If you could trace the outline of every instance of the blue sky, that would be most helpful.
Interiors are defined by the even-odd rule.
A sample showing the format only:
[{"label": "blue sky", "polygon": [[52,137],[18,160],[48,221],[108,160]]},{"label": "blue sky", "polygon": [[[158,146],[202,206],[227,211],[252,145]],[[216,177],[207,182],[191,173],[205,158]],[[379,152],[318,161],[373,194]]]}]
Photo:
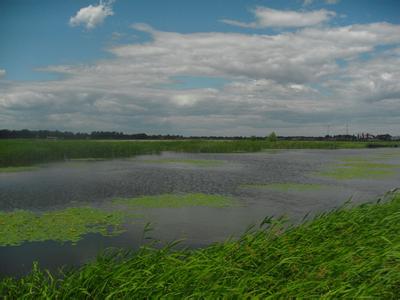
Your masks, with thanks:
[{"label": "blue sky", "polygon": [[[399,92],[392,79],[397,75],[399,45],[400,1],[393,0],[367,1],[355,0],[227,1],[190,1],[122,0],[110,1],[46,0],[1,0],[0,5],[0,116],[0,127],[19,127],[79,130],[108,130],[143,131],[156,133],[206,134],[212,132],[229,135],[244,134],[252,135],[275,130],[284,134],[323,134],[321,129],[328,124],[339,131],[342,122],[350,122],[355,130],[381,131],[386,129],[394,134],[400,129],[389,107],[397,106]],[[102,80],[121,92],[110,94],[110,90],[96,89]],[[355,72],[359,66],[371,82],[364,82]],[[139,87],[129,90],[127,85],[130,80]],[[75,93],[69,91],[74,81],[78,82]],[[124,108],[132,109],[131,116],[123,115]],[[78,107],[77,111],[68,110],[72,102]],[[371,87],[370,91],[362,96],[362,88]],[[274,38],[274,42],[262,44],[265,40]],[[99,79],[97,69],[104,70]],[[289,62],[295,57],[299,64]],[[227,50],[219,53],[215,47]],[[151,50],[160,54],[152,57]],[[112,82],[117,76],[121,81]],[[98,18],[89,24],[90,18]],[[290,39],[298,43],[292,46]],[[325,39],[323,44],[317,41]],[[125,63],[126,68],[119,69]]]}]

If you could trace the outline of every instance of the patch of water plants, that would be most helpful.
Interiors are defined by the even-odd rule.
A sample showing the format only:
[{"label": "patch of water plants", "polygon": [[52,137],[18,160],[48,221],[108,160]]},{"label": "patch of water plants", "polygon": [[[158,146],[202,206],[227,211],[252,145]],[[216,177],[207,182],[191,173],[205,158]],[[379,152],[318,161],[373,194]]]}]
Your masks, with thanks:
[{"label": "patch of water plants", "polygon": [[320,184],[312,183],[270,183],[266,184],[245,184],[240,186],[243,188],[249,188],[266,189],[285,192],[294,192],[311,191],[315,191],[320,190],[325,188],[329,188],[329,186]]},{"label": "patch of water plants", "polygon": [[321,171],[318,175],[333,178],[339,180],[362,179],[377,179],[395,175],[396,173],[396,169],[400,168],[400,165],[370,161],[365,158],[349,157],[343,159],[341,163],[332,165],[331,167],[326,170]]},{"label": "patch of water plants", "polygon": [[174,208],[194,206],[223,207],[234,205],[236,202],[232,199],[228,197],[220,195],[211,195],[196,193],[198,194],[168,194],[153,196],[144,196],[133,198],[118,198],[112,200],[109,209],[96,208],[87,206],[85,207],[72,207],[60,210],[50,211],[40,213],[24,210],[17,210],[9,212],[4,212],[0,211],[0,246],[16,246],[26,242],[52,240],[62,242],[72,242],[74,245],[88,233],[98,233],[104,236],[115,236],[125,231],[123,226],[127,221],[139,217],[128,209],[149,208]]},{"label": "patch of water plants", "polygon": [[67,161],[76,162],[90,162],[103,161],[107,159],[108,158],[104,158],[98,157],[100,158],[76,158],[70,159]]},{"label": "patch of water plants", "polygon": [[122,229],[121,225],[125,221],[126,213],[119,211],[108,212],[100,209],[89,207],[73,207],[61,210],[40,213],[24,210],[18,210],[10,212],[0,212],[0,246],[20,245],[24,242],[52,240],[62,242],[70,241],[75,243],[81,239],[86,233],[99,233],[105,236],[120,234]]},{"label": "patch of water plants", "polygon": [[0,174],[3,173],[24,172],[33,171],[40,169],[36,166],[21,166],[19,167],[0,167]]},{"label": "patch of water plants", "polygon": [[166,194],[151,196],[145,196],[130,198],[116,198],[112,200],[113,205],[118,205],[127,206],[133,208],[175,208],[196,206],[219,207],[226,207],[231,206],[236,204],[236,201],[229,197],[221,195],[215,195],[196,193],[189,194]]},{"label": "patch of water plants", "polygon": [[391,200],[373,204],[365,204],[355,207],[345,207],[323,214],[298,226],[289,226],[280,219],[266,218],[258,228],[249,229],[239,240],[230,240],[197,250],[176,250],[173,243],[160,250],[146,245],[136,252],[125,250],[108,250],[92,262],[67,273],[53,274],[42,270],[35,264],[31,274],[19,279],[7,278],[0,281],[0,294],[7,299],[37,299],[41,298],[86,299],[173,298],[207,299],[230,298],[269,298],[274,299],[285,298],[359,298],[400,299],[400,213],[400,196],[396,193]]},{"label": "patch of water plants", "polygon": [[165,158],[167,159],[161,159],[143,160],[139,160],[139,162],[142,162],[156,164],[178,164],[191,165],[201,167],[210,167],[219,166],[224,164],[224,161],[218,160],[197,159],[169,159]]}]

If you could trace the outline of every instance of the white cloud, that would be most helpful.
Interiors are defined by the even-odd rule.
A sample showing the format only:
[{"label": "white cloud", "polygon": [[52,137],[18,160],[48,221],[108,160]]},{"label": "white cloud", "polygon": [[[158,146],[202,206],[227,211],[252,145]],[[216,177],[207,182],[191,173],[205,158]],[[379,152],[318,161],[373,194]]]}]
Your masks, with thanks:
[{"label": "white cloud", "polygon": [[[152,39],[146,42],[120,45],[109,49],[113,57],[88,65],[50,66],[41,70],[67,74],[63,79],[50,81],[13,83],[0,87],[0,127],[24,128],[55,128],[71,130],[104,130],[143,131],[151,133],[207,134],[214,135],[226,134],[239,135],[265,134],[272,128],[280,134],[326,134],[320,130],[328,123],[332,126],[349,122],[354,130],[356,121],[360,128],[386,128],[387,123],[392,123],[392,130],[400,130],[398,111],[400,107],[400,90],[396,79],[400,77],[400,26],[386,23],[372,23],[352,26],[307,28],[273,35],[205,32],[185,34],[159,31],[145,24],[135,25],[134,28],[151,33]],[[227,79],[228,83],[218,88],[179,89],[171,85],[176,77],[197,76]],[[392,47],[384,51],[374,52],[377,46]],[[339,59],[345,64],[337,64]]]},{"label": "white cloud", "polygon": [[117,32],[112,32],[111,37],[112,40],[117,40],[121,39],[124,35],[123,33]]},{"label": "white cloud", "polygon": [[76,26],[83,25],[89,30],[94,28],[99,25],[104,21],[106,17],[114,15],[111,5],[113,1],[109,1],[107,2],[100,2],[97,6],[90,5],[86,7],[82,8],[77,12],[75,16],[71,17],[69,21],[70,26]]},{"label": "white cloud", "polygon": [[257,7],[252,11],[256,19],[256,21],[249,23],[226,19],[220,20],[227,24],[237,26],[249,28],[284,27],[304,27],[317,25],[327,21],[336,15],[335,12],[326,10],[324,9],[306,12],[302,12],[287,10],[278,10],[265,7]]},{"label": "white cloud", "polygon": [[2,69],[0,69],[0,78],[6,75],[6,70]]}]

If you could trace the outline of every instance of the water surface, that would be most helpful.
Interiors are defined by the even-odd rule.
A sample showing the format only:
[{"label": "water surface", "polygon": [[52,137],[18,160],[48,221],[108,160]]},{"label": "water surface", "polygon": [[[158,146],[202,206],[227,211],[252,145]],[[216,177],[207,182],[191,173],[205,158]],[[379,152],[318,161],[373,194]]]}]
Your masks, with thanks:
[{"label": "water surface", "polygon": [[[399,186],[400,172],[396,167],[392,175],[379,178],[357,178],[350,180],[339,180],[319,175],[321,171],[347,160],[358,160],[400,165],[400,149],[365,149],[360,150],[297,150],[254,153],[214,154],[163,153],[159,155],[144,155],[129,159],[98,161],[70,161],[43,165],[39,169],[24,172],[0,173],[0,210],[7,211],[18,209],[32,210],[40,212],[85,204],[102,207],[115,198],[182,193],[197,193],[225,195],[236,199],[240,205],[229,207],[195,207],[139,209],[140,217],[132,224],[126,224],[127,231],[118,236],[106,237],[96,234],[89,234],[75,245],[50,241],[25,243],[19,246],[0,247],[0,275],[20,275],[30,270],[34,260],[39,261],[41,266],[53,270],[63,265],[77,266],[93,258],[100,251],[108,247],[122,247],[135,249],[147,241],[143,236],[143,228],[147,222],[151,222],[154,229],[149,235],[164,242],[183,238],[182,246],[194,248],[239,236],[250,225],[259,223],[264,217],[286,215],[294,222],[298,222],[308,213],[314,214],[340,206],[350,198],[356,203],[374,200],[388,190]],[[281,190],[262,187],[270,183],[288,183],[320,185],[324,188],[297,190]],[[198,163],[201,159],[210,163]]]}]

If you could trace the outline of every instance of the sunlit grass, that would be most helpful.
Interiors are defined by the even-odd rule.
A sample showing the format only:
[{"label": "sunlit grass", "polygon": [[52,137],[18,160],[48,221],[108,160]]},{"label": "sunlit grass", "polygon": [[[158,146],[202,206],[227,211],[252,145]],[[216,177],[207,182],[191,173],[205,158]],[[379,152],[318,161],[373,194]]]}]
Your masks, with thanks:
[{"label": "sunlit grass", "polygon": [[117,198],[112,200],[112,204],[127,206],[135,208],[172,208],[187,207],[196,206],[219,207],[225,207],[235,205],[236,201],[229,197],[224,196],[220,195],[213,195],[197,193],[190,194],[166,194],[151,196],[144,196],[132,198]]},{"label": "sunlit grass", "polygon": [[159,250],[144,246],[137,252],[122,250],[110,251],[100,256],[94,261],[57,279],[54,274],[43,272],[36,265],[29,276],[19,279],[3,279],[0,283],[0,294],[7,299],[40,299],[147,299],[151,298],[230,299],[248,299],[255,298],[288,299],[297,298],[318,299],[322,298],[371,299],[400,299],[400,196],[395,196],[393,200],[382,204],[366,204],[350,209],[343,208],[322,215],[311,221],[296,227],[287,227],[277,220],[265,219],[263,228],[250,230],[238,240],[232,240],[196,250],[172,250],[172,245]]}]

